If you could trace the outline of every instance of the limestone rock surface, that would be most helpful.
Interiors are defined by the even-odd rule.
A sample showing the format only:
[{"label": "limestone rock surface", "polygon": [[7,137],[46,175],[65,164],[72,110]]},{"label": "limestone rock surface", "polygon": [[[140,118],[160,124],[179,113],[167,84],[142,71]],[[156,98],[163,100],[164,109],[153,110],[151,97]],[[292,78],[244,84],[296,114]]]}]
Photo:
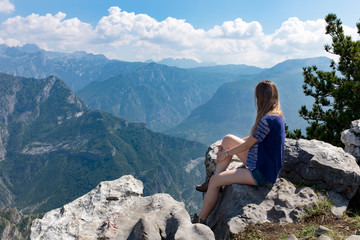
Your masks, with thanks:
[{"label": "limestone rock surface", "polygon": [[37,219],[33,222],[31,230],[31,239],[145,239],[214,239],[214,235],[210,228],[201,224],[192,224],[190,217],[185,208],[183,203],[175,201],[169,194],[157,194],[143,198],[143,185],[141,181],[137,180],[131,176],[127,175],[113,181],[102,182],[94,189],[85,195],[62,207],[49,212],[41,219]]},{"label": "limestone rock surface", "polygon": [[[294,222],[304,211],[304,206],[311,206],[319,200],[314,190],[309,187],[296,188],[291,182],[283,178],[279,178],[274,186],[270,187],[259,187],[235,184],[224,187],[219,197],[217,204],[207,220],[207,224],[214,232],[216,239],[226,239],[233,234],[243,231],[248,224],[263,223],[268,221],[283,222]],[[222,142],[219,141],[209,146],[205,162],[206,170],[208,178],[215,171],[216,163],[216,154],[218,150],[216,146]],[[228,169],[243,167],[243,163],[239,161],[235,155],[233,161],[229,166]]]},{"label": "limestone rock surface", "polygon": [[341,140],[344,144],[345,146],[344,150],[354,156],[357,160],[358,163],[360,159],[360,120],[355,120],[353,121],[352,121],[349,129],[345,130],[341,133]]},{"label": "limestone rock surface", "polygon": [[[342,149],[320,141],[312,140],[298,140],[286,139],[284,151],[284,164],[278,180],[272,187],[258,187],[234,184],[231,186],[224,187],[223,191],[220,195],[216,207],[209,217],[207,223],[211,227],[215,234],[216,239],[225,239],[232,234],[235,234],[242,231],[246,225],[253,223],[263,223],[267,221],[284,222],[295,222],[304,211],[304,208],[311,206],[319,200],[311,186],[323,188],[329,192],[328,196],[334,203],[332,213],[337,216],[341,216],[347,208],[349,201],[354,195],[359,187],[360,183],[360,169],[356,162],[354,157],[347,153]],[[218,141],[209,146],[206,156],[205,163],[207,178],[209,178],[215,170],[216,166],[216,159],[217,147],[222,141]],[[235,157],[230,165],[228,169],[243,167],[243,164]],[[296,188],[292,183],[306,183],[309,187],[300,187]]]},{"label": "limestone rock surface", "polygon": [[319,200],[316,194],[311,188],[307,187],[296,188],[293,184],[283,178],[279,178],[273,187],[258,187],[236,184],[225,187],[219,198],[217,205],[209,217],[207,223],[214,232],[216,239],[227,239],[231,234],[235,234],[243,231],[247,225],[251,224],[262,223],[270,221],[279,222],[295,222],[304,212],[304,206],[311,206]]},{"label": "limestone rock surface", "polygon": [[360,169],[354,157],[347,153],[340,147],[335,147],[330,144],[316,140],[309,140],[299,139],[301,140],[286,139],[284,151],[284,163],[281,175],[292,182],[300,182],[313,184],[321,188],[334,191],[341,194],[349,200],[354,196],[360,184]]},{"label": "limestone rock surface", "polygon": [[[286,139],[284,149],[284,158],[283,169],[279,175],[294,183],[304,183],[316,186],[339,193],[347,199],[351,199],[354,195],[359,187],[360,183],[360,169],[354,157],[344,151],[343,149],[321,141],[300,139],[301,140]],[[216,161],[217,145],[221,144],[221,140],[214,143],[215,144],[210,145],[206,154],[205,164],[207,179],[211,176],[215,170],[216,166]],[[233,161],[238,161],[235,155]]]}]

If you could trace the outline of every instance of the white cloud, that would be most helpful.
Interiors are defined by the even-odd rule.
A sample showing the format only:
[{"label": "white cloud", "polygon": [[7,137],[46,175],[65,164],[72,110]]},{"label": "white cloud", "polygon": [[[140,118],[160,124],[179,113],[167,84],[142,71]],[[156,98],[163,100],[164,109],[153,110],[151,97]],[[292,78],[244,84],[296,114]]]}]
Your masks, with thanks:
[{"label": "white cloud", "polygon": [[163,21],[159,22],[145,14],[138,14],[123,12],[119,7],[111,7],[109,10],[109,15],[102,18],[99,22],[96,28],[96,31],[99,36],[106,41],[118,39],[127,40],[133,43],[137,41],[148,41],[157,44],[172,44],[185,47],[188,46],[192,46],[191,42],[194,36],[203,34],[204,30],[195,30],[191,24],[185,22],[185,20],[177,19],[169,17]]},{"label": "white cloud", "polygon": [[[110,7],[108,16],[102,17],[95,27],[76,18],[67,19],[65,14],[60,12],[55,15],[47,14],[43,16],[33,14],[26,17],[19,16],[7,19],[0,28],[0,40],[10,45],[22,45],[26,43],[34,43],[47,50],[64,51],[70,52],[80,50],[96,53],[105,54],[107,57],[130,61],[142,61],[150,59],[159,60],[166,57],[181,58],[189,58],[207,62],[212,61],[221,64],[244,64],[268,67],[287,59],[312,57],[325,55],[324,45],[330,42],[329,36],[325,35],[325,20],[309,21],[304,22],[296,18],[290,18],[278,29],[272,34],[264,34],[261,24],[255,21],[248,23],[239,18],[218,25],[207,31],[195,28],[184,20],[169,17],[163,21],[159,21],[145,14],[128,13],[117,7]],[[346,31],[356,35],[356,29],[344,27]]]},{"label": "white cloud", "polygon": [[346,26],[343,26],[344,31],[346,35],[351,36],[353,40],[360,40],[360,34],[358,33],[358,29],[356,28],[352,28],[345,25]]},{"label": "white cloud", "polygon": [[259,22],[254,21],[250,23],[245,23],[242,19],[238,18],[233,21],[227,21],[222,24],[222,26],[216,26],[212,29],[208,31],[209,36],[216,37],[237,38],[243,39],[250,38],[259,37],[263,36],[262,27]]},{"label": "white cloud", "polygon": [[10,13],[14,11],[15,10],[15,6],[8,0],[0,0],[0,13]]},{"label": "white cloud", "polygon": [[2,25],[0,32],[0,35],[3,39],[16,39],[22,43],[35,43],[46,49],[63,50],[74,51],[87,45],[87,42],[92,40],[95,36],[91,25],[83,22],[76,18],[66,19],[66,14],[60,12],[55,15],[47,14],[44,16],[40,16],[37,14],[32,14],[24,18],[19,16],[7,19]]},{"label": "white cloud", "polygon": [[331,42],[331,38],[325,34],[325,21],[321,19],[314,21],[301,21],[295,17],[294,18],[290,18],[282,24],[282,26],[273,34],[266,36],[263,42],[263,47],[264,51],[268,53],[272,56],[276,56],[280,59],[313,57],[323,55],[325,56],[324,45]]}]

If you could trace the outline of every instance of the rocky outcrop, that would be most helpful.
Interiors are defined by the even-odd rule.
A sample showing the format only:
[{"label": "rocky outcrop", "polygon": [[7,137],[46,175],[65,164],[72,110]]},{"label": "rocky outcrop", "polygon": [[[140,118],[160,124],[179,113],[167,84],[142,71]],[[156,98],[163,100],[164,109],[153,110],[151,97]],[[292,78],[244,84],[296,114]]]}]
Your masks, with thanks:
[{"label": "rocky outcrop", "polygon": [[341,134],[341,140],[344,144],[345,146],[344,150],[354,156],[357,160],[358,163],[360,159],[360,120],[353,120],[350,125],[350,129],[344,130]]},{"label": "rocky outcrop", "polygon": [[226,239],[233,234],[243,231],[247,225],[251,224],[262,223],[270,221],[279,222],[295,222],[304,212],[305,206],[311,206],[319,200],[315,192],[311,188],[307,187],[296,188],[292,183],[280,177],[273,187],[258,187],[234,184],[234,185],[225,187],[214,210],[208,219],[207,224],[214,232],[216,239]]},{"label": "rocky outcrop", "polygon": [[6,145],[7,139],[9,136],[8,125],[8,121],[9,115],[13,113],[15,105],[17,101],[16,98],[16,94],[18,90],[19,92],[19,87],[15,84],[12,88],[8,89],[9,93],[0,98],[0,103],[2,107],[0,109],[0,161],[4,160],[6,156],[7,151],[6,150]]},{"label": "rocky outcrop", "polygon": [[[29,126],[39,118],[41,110],[49,99],[50,97],[55,95],[62,91],[67,95],[67,103],[74,106],[78,111],[70,110],[73,107],[67,108],[68,110],[65,117],[69,119],[73,117],[77,117],[84,112],[83,111],[87,110],[86,103],[72,92],[68,88],[61,80],[53,76],[43,79],[29,79],[25,81],[21,78],[13,77],[9,75],[1,73],[0,76],[0,90],[1,88],[0,100],[0,161],[5,160],[7,152],[7,144],[9,136],[13,135],[11,128],[12,125],[21,123],[24,126]],[[44,147],[40,150],[35,148],[33,152],[27,145],[27,149],[24,149],[24,154],[38,154],[47,153],[55,150]],[[56,116],[60,117],[64,118],[64,116]],[[37,88],[32,87],[37,85]]]},{"label": "rocky outcrop", "polygon": [[[316,194],[314,190],[315,186],[326,190],[330,199],[335,204],[331,212],[340,217],[346,209],[350,200],[357,191],[360,184],[360,169],[356,162],[354,157],[339,148],[317,140],[298,140],[286,139],[284,153],[284,165],[279,178],[273,186],[267,187],[259,187],[235,184],[223,187],[218,200],[217,204],[207,220],[207,225],[197,224],[191,224],[189,215],[184,208],[184,204],[176,201],[167,194],[157,194],[143,198],[143,186],[141,181],[135,179],[131,176],[124,176],[117,180],[106,182],[101,182],[94,190],[61,208],[50,211],[43,218],[34,221],[31,230],[31,239],[225,239],[244,230],[247,225],[271,221],[276,222],[296,222],[305,211],[305,207],[311,207],[324,196]],[[217,146],[220,141],[210,146],[206,155],[205,165],[208,178],[215,169]],[[242,163],[235,157],[228,169],[243,167]]]},{"label": "rocky outcrop", "polygon": [[[350,127],[349,129],[345,130],[341,133],[341,140],[344,144],[345,145],[344,150],[348,153],[354,156],[359,164],[360,162],[360,120],[355,120],[351,122]],[[356,194],[352,199],[349,204],[349,207],[355,210],[355,211],[359,211],[360,209],[360,188],[359,188],[357,193]]]},{"label": "rocky outcrop", "polygon": [[[268,221],[283,222],[292,222],[296,221],[303,211],[305,206],[311,206],[319,200],[312,187],[300,187],[296,188],[293,184],[310,186],[319,187],[328,191],[328,196],[334,204],[332,211],[336,216],[341,216],[346,209],[350,200],[356,192],[360,184],[360,169],[356,162],[354,157],[346,153],[342,149],[320,141],[312,140],[298,140],[286,139],[284,153],[284,165],[280,177],[273,187],[257,187],[234,184],[234,185],[224,187],[223,191],[220,195],[217,205],[209,217],[207,223],[213,230],[217,239],[226,239],[229,235],[241,232],[247,224],[254,223],[263,223]],[[206,172],[208,177],[214,172],[216,164],[216,145],[220,144],[220,140],[210,146],[206,155],[206,162],[205,160]],[[236,157],[229,167],[230,168],[242,167],[242,163],[238,162]]]},{"label": "rocky outcrop", "polygon": [[302,183],[309,184],[328,191],[330,200],[334,203],[332,211],[336,216],[341,216],[345,210],[346,210],[350,200],[355,196],[360,184],[360,169],[354,157],[347,153],[340,147],[336,147],[324,142],[316,140],[311,140],[311,141],[302,139],[298,140],[287,139],[285,144],[284,153],[284,165],[280,175],[294,183]]},{"label": "rocky outcrop", "polygon": [[176,201],[169,194],[157,194],[147,197],[143,197],[143,185],[141,181],[137,180],[131,176],[127,175],[113,181],[101,182],[97,187],[87,194],[64,206],[46,213],[42,219],[38,219],[33,222],[31,230],[31,239],[156,239],[214,239],[213,233],[207,226],[200,224],[192,224],[189,215],[185,209],[184,204]]}]

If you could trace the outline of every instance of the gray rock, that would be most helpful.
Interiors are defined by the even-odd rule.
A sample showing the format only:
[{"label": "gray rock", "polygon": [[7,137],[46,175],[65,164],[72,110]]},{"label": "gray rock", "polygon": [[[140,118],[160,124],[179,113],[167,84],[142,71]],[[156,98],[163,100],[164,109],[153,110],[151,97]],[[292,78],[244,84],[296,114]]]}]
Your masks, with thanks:
[{"label": "gray rock", "polygon": [[322,235],[318,238],[316,239],[318,240],[332,240],[329,236],[323,235]]},{"label": "gray rock", "polygon": [[334,204],[331,209],[332,213],[338,217],[342,216],[348,205],[350,200],[353,198],[359,188],[360,182],[360,169],[354,157],[349,154],[344,152],[343,148],[335,147],[322,141],[312,140],[311,141],[302,139],[298,140],[286,139],[284,151],[284,165],[280,175],[294,183],[304,183],[317,186],[318,188],[329,190],[329,198]]},{"label": "gray rock", "polygon": [[353,120],[350,125],[350,129],[344,130],[341,134],[341,140],[344,144],[345,146],[344,150],[354,156],[357,160],[359,163],[360,157],[360,120]]},{"label": "gray rock", "polygon": [[204,164],[205,163],[206,174],[207,178],[208,178],[214,174],[216,167],[216,155],[218,151],[218,150],[217,146],[221,144],[221,141],[217,141],[209,146],[207,151],[205,155],[206,156],[205,160]]},{"label": "gray rock", "polygon": [[315,232],[315,234],[322,235],[320,234],[324,234],[327,233],[332,231],[328,228],[320,225]]},{"label": "gray rock", "polygon": [[330,191],[328,197],[332,203],[333,204],[331,207],[331,211],[333,215],[339,218],[343,216],[344,213],[347,209],[349,202],[349,200],[347,199],[342,195],[334,191]]},{"label": "gray rock", "polygon": [[[244,230],[245,226],[249,224],[262,223],[269,221],[282,222],[296,222],[298,218],[304,211],[305,206],[309,207],[316,203],[319,199],[311,187],[303,187],[297,188],[291,183],[305,183],[328,190],[330,199],[334,204],[331,210],[335,216],[342,216],[348,205],[349,201],[356,192],[360,184],[360,169],[356,162],[354,157],[349,154],[345,153],[343,149],[331,145],[317,140],[298,140],[286,139],[284,153],[284,165],[279,178],[273,187],[256,187],[236,184],[224,187],[224,191],[220,195],[216,206],[208,218],[207,224],[211,227],[215,234],[216,239],[225,239],[232,234],[238,233]],[[216,159],[217,147],[221,142],[221,140],[209,146],[206,156],[205,163],[207,178],[209,178],[215,170],[216,166]],[[235,158],[228,169],[242,167],[242,164]]]},{"label": "gray rock", "polygon": [[[331,190],[342,195],[345,199],[350,200],[355,194],[360,184],[360,168],[356,162],[355,158],[349,154],[345,153],[343,149],[321,141],[300,139],[301,140],[285,139],[284,156],[284,164],[280,176],[285,178],[294,183],[304,183],[317,186],[323,189]],[[206,154],[205,164],[207,179],[211,176],[215,170],[216,166],[216,161],[217,145],[221,144],[221,140],[210,145]],[[237,163],[238,157],[234,156],[233,160]],[[335,193],[331,197],[340,198],[335,196]]]},{"label": "gray rock", "polygon": [[354,157],[349,154],[344,152],[343,148],[335,147],[322,141],[312,140],[311,141],[302,139],[298,140],[286,139],[284,151],[284,164],[280,176],[285,178],[294,183],[306,183],[318,186],[323,189],[332,190],[340,194],[349,200],[355,195],[360,184],[360,169]]},{"label": "gray rock", "polygon": [[304,213],[304,206],[311,206],[319,200],[314,191],[308,187],[302,187],[298,189],[290,182],[280,177],[273,187],[258,187],[235,184],[231,186],[226,186],[220,196],[217,205],[210,215],[207,221],[207,225],[212,228],[217,239],[227,239],[231,234],[235,234],[243,231],[248,224],[262,223],[270,221],[279,222],[293,222],[297,220],[300,215]]},{"label": "gray rock", "polygon": [[293,234],[292,234],[285,240],[298,240],[298,238]]},{"label": "gray rock", "polygon": [[66,205],[61,208],[50,211],[41,219],[36,219],[33,223],[31,229],[31,239],[155,239],[214,239],[214,235],[210,228],[202,224],[192,224],[189,214],[185,210],[184,204],[176,201],[169,194],[157,194],[147,197],[143,197],[143,185],[141,181],[135,179],[131,176],[124,176],[119,179],[112,181],[102,182],[94,189],[85,195]]},{"label": "gray rock", "polygon": [[348,240],[360,240],[360,236],[358,235],[353,235],[347,238],[345,239]]}]

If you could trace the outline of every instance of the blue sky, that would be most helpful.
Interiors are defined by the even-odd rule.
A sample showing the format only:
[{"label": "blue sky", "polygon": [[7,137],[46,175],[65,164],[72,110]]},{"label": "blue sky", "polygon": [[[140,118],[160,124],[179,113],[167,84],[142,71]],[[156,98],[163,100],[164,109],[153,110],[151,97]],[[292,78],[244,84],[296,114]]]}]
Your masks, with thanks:
[{"label": "blue sky", "polygon": [[300,1],[290,0],[225,0],[221,1],[207,0],[184,0],[180,1],[162,0],[24,0],[0,0],[0,42],[13,46],[34,43],[47,50],[70,52],[80,50],[128,61],[144,61],[150,59],[159,60],[166,57],[181,58],[190,58],[200,62],[212,61],[221,64],[244,64],[268,67],[287,59],[312,57],[324,55],[323,45],[330,42],[325,34],[323,18],[329,13],[335,13],[343,22],[347,33],[358,39],[355,27],[360,18],[360,0],[350,0],[337,1],[331,0],[304,0]]}]

